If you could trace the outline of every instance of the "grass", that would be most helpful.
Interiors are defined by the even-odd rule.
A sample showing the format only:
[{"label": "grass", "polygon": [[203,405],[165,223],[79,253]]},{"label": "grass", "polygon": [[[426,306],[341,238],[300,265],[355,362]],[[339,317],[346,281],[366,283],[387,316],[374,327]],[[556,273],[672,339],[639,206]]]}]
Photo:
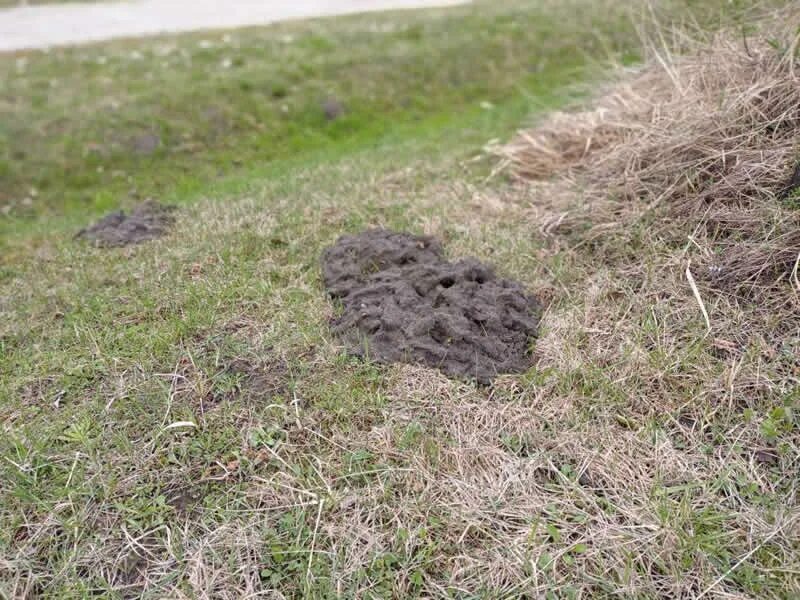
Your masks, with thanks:
[{"label": "grass", "polygon": [[[392,19],[370,16],[350,19],[338,27],[321,20],[225,34],[209,34],[163,39],[154,43],[126,42],[98,48],[63,50],[44,55],[35,53],[4,61],[1,73],[5,83],[0,111],[7,116],[0,128],[0,175],[4,180],[0,204],[20,217],[102,209],[128,198],[158,196],[177,187],[197,191],[222,175],[249,170],[251,166],[327,148],[338,153],[341,141],[372,140],[391,132],[398,124],[449,118],[484,102],[494,103],[534,86],[558,85],[590,55],[605,52],[593,38],[583,41],[583,31],[565,31],[547,11],[531,10],[518,3],[509,9],[462,10],[452,15],[440,10],[422,16],[405,15]],[[344,114],[334,120],[327,119],[323,106],[328,100],[341,105]],[[602,26],[613,32],[619,21],[610,20]],[[586,56],[572,52],[578,46]]]},{"label": "grass", "polygon": [[[797,367],[792,334],[722,350],[714,346],[671,251],[639,221],[632,233],[566,246],[540,230],[552,192],[488,176],[495,165],[480,152],[490,138],[506,139],[531,114],[573,101],[602,47],[628,59],[637,51],[636,34],[618,14],[571,11],[582,18],[567,22],[550,6],[520,2],[398,16],[353,17],[208,36],[185,36],[0,58],[4,76],[5,190],[0,274],[0,594],[10,597],[236,597],[273,592],[276,597],[637,597],[718,597],[789,598],[797,595]],[[451,256],[474,255],[490,261],[549,301],[531,372],[481,388],[420,367],[371,365],[345,357],[326,327],[333,308],[322,293],[318,254],[340,234],[378,225],[440,236]],[[181,205],[178,228],[166,239],[129,249],[102,250],[75,243],[71,235],[95,214],[149,196]],[[273,98],[277,73],[303,66],[311,70]],[[330,94],[348,108],[345,117],[328,123],[319,104]],[[160,141],[152,155],[131,152],[131,139],[155,131]],[[203,109],[221,109],[225,124],[215,135]],[[162,45],[174,48],[166,66],[152,54]],[[716,316],[727,307],[721,299],[710,307]],[[44,93],[52,78],[60,94]]]}]

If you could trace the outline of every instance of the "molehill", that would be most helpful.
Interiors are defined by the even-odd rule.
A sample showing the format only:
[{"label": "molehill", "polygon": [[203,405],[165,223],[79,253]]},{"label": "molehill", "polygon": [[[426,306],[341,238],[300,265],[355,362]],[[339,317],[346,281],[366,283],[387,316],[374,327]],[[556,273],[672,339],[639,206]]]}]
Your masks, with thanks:
[{"label": "molehill", "polygon": [[444,259],[442,247],[434,238],[372,228],[358,235],[344,236],[323,252],[322,265],[324,283],[331,297],[341,302],[341,313],[332,320],[332,329],[351,354],[384,363],[400,362],[424,364],[439,369],[448,375],[488,383],[498,374],[523,372],[531,366],[529,347],[537,332],[540,309],[539,302],[517,282],[497,277],[491,267],[471,257],[451,262]]},{"label": "molehill", "polygon": [[167,233],[176,221],[172,213],[175,207],[165,205],[152,201],[147,201],[135,207],[129,215],[121,211],[114,212],[107,215],[94,224],[82,230],[75,237],[79,239],[85,239],[98,246],[109,247],[125,246],[140,243],[161,237]]}]

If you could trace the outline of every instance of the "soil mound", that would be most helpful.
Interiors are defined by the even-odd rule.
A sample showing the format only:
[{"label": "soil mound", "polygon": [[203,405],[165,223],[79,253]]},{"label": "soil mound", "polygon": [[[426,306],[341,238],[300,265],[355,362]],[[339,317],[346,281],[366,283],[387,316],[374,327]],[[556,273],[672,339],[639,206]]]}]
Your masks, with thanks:
[{"label": "soil mound", "polygon": [[163,205],[152,201],[148,201],[136,206],[128,216],[122,211],[110,213],[94,224],[82,230],[77,234],[75,238],[88,240],[98,246],[107,247],[117,247],[140,243],[158,238],[166,234],[176,221],[172,213],[176,207]]},{"label": "soil mound", "polygon": [[422,363],[439,369],[451,376],[471,378],[487,384],[497,374],[525,371],[531,364],[528,349],[530,339],[536,336],[540,304],[518,283],[497,277],[492,268],[473,258],[450,262],[444,259],[441,246],[435,239],[376,229],[353,236],[344,236],[322,254],[323,280],[331,296],[341,300],[343,311],[332,323],[334,333],[343,340],[352,354],[385,363],[395,362]]}]

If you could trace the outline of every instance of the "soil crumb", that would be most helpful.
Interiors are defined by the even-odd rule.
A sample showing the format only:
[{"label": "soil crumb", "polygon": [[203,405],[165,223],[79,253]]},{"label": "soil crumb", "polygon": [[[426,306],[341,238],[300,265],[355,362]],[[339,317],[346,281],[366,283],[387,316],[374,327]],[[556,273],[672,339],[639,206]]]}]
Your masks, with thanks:
[{"label": "soil crumb", "polygon": [[107,247],[117,247],[140,243],[161,237],[167,233],[176,221],[172,213],[176,208],[152,201],[148,201],[136,206],[128,216],[122,211],[110,213],[94,224],[78,233],[75,238],[87,240],[98,246]]},{"label": "soil crumb", "polygon": [[540,305],[519,283],[497,277],[492,268],[473,258],[466,258],[451,262],[444,258],[441,245],[434,238],[374,229],[353,236],[343,236],[322,254],[323,279],[329,294],[342,302],[342,314],[333,320],[332,329],[354,355],[385,363],[395,362],[420,363],[437,368],[450,376],[474,379],[481,383],[489,383],[497,374],[523,372],[532,365],[528,350],[530,341],[537,333]]},{"label": "soil crumb", "polygon": [[325,116],[328,121],[333,121],[344,115],[345,110],[344,107],[336,98],[328,98],[323,102],[322,107]]},{"label": "soil crumb", "polygon": [[780,195],[779,198],[783,200],[787,199],[795,194],[800,188],[800,163],[797,163],[791,178],[787,183]]}]

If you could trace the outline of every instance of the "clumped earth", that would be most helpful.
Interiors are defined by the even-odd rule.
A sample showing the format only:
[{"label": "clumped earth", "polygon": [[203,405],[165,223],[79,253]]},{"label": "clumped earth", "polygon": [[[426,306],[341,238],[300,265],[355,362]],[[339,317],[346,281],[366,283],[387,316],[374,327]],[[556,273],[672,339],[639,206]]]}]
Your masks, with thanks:
[{"label": "clumped earth", "polygon": [[785,199],[791,196],[800,189],[800,162],[798,162],[795,167],[791,178],[786,185],[782,191],[779,196],[781,199]]},{"label": "clumped earth", "polygon": [[335,98],[328,98],[323,102],[322,107],[325,116],[328,121],[334,121],[343,115],[345,111],[344,107],[340,101]]},{"label": "clumped earth", "polygon": [[161,204],[153,201],[148,201],[136,206],[129,215],[122,211],[117,211],[107,215],[91,226],[82,230],[77,234],[75,238],[88,240],[98,246],[107,247],[118,247],[145,242],[161,237],[169,232],[175,221],[173,213],[175,207]]},{"label": "clumped earth", "polygon": [[532,365],[528,350],[530,341],[537,333],[540,304],[519,283],[497,277],[492,268],[471,257],[451,262],[444,259],[441,245],[434,238],[378,229],[372,229],[357,235],[342,237],[322,254],[323,281],[331,296],[342,303],[342,314],[333,320],[333,330],[345,343],[352,354],[385,363],[397,362],[420,363],[437,368],[450,376],[470,378],[486,384],[498,374],[525,371]]}]

